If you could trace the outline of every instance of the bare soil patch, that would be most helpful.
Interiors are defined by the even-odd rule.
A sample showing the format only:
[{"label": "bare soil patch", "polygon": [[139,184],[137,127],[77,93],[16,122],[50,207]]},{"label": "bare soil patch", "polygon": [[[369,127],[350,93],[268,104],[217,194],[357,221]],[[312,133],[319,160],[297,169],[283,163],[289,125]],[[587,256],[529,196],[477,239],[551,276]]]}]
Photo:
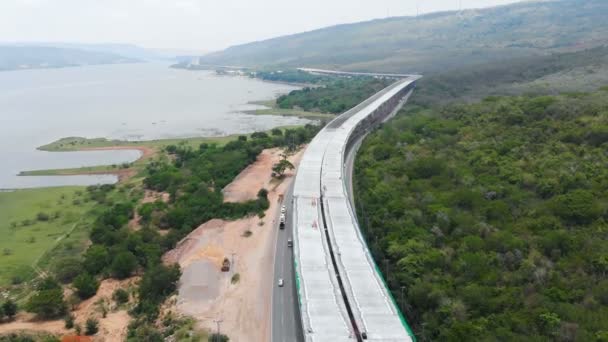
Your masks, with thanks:
[{"label": "bare soil patch", "polygon": [[[165,255],[164,259],[166,263],[178,262],[182,268],[183,272],[176,306],[179,311],[196,319],[200,327],[213,331],[217,328],[213,320],[222,319],[222,330],[229,332],[230,339],[235,342],[258,341],[268,341],[270,337],[270,305],[273,285],[272,279],[275,236],[277,232],[277,214],[284,194],[293,178],[295,172],[288,172],[285,178],[277,182],[271,178],[272,165],[280,160],[282,151],[278,149],[269,149],[262,152],[255,163],[246,168],[235,180],[224,189],[226,201],[233,202],[254,199],[261,188],[269,190],[270,207],[261,219],[256,216],[233,221],[211,220],[201,225],[180,242],[176,248]],[[230,272],[221,272],[221,264],[225,257],[232,261]],[[288,159],[297,167],[303,151],[301,151]],[[239,281],[233,284],[231,280],[235,273],[239,274]],[[253,233],[248,237],[244,236],[247,231]]]}]

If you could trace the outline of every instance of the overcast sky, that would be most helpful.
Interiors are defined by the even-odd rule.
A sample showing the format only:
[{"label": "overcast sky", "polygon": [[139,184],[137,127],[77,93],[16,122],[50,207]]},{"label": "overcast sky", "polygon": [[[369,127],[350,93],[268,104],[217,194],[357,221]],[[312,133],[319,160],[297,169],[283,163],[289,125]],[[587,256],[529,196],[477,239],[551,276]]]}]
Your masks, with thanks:
[{"label": "overcast sky", "polygon": [[221,49],[231,45],[264,39],[339,24],[392,16],[415,15],[417,10],[421,13],[458,9],[461,2],[462,8],[477,8],[517,2],[517,0],[217,0],[0,0],[0,42],[30,41],[96,43],[104,42],[137,44],[145,47],[164,48],[178,48],[199,51],[209,51]]}]

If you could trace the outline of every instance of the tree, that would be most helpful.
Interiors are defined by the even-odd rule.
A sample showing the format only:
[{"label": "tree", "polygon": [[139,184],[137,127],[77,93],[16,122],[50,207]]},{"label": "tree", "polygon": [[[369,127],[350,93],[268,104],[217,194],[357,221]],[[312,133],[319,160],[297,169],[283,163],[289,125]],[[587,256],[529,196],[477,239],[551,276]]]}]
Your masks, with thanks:
[{"label": "tree", "polygon": [[91,336],[89,335],[94,335],[98,332],[99,328],[99,323],[97,319],[92,318],[88,318],[85,324],[85,335]]},{"label": "tree", "polygon": [[263,139],[268,138],[268,134],[264,132],[255,132],[251,134],[251,138],[254,139]]},{"label": "tree", "polygon": [[92,274],[99,274],[109,263],[109,254],[107,248],[101,245],[93,245],[86,250],[83,264],[85,270]]},{"label": "tree", "polygon": [[163,342],[164,339],[161,333],[151,324],[145,323],[138,325],[135,321],[129,328],[127,340],[129,342],[137,342],[141,341],[152,342]]},{"label": "tree", "polygon": [[82,273],[74,279],[73,285],[77,290],[78,296],[82,299],[86,299],[91,297],[95,295],[99,286],[99,282],[92,276],[88,273]]},{"label": "tree", "polygon": [[83,264],[77,259],[73,257],[69,257],[59,261],[54,268],[55,272],[54,273],[58,280],[65,284],[73,281],[75,277],[79,275],[82,271]]},{"label": "tree", "polygon": [[176,290],[178,281],[180,277],[181,273],[178,265],[166,266],[159,264],[147,270],[142,279],[139,290],[140,298],[163,298]]},{"label": "tree", "polygon": [[287,170],[292,170],[295,168],[293,164],[286,159],[281,159],[278,163],[274,164],[272,169],[273,173],[273,177],[274,176],[278,178],[282,178]]},{"label": "tree", "polygon": [[16,314],[18,310],[18,308],[17,304],[10,299],[8,299],[1,307],[4,314],[6,316],[10,319],[14,319],[13,318]]},{"label": "tree", "polygon": [[65,316],[64,321],[64,325],[66,329],[71,329],[74,327],[74,323],[75,319],[74,315],[70,314],[69,314]]},{"label": "tree", "polygon": [[112,297],[116,302],[116,303],[121,304],[127,303],[129,300],[129,294],[126,290],[122,289],[118,288],[120,289],[115,290]]},{"label": "tree", "polygon": [[601,209],[598,204],[595,197],[591,192],[584,190],[576,190],[569,193],[562,195],[556,197],[553,202],[553,209],[556,215],[573,222],[581,224],[593,221],[596,218],[601,214]]},{"label": "tree", "polygon": [[137,312],[146,316],[150,319],[155,319],[158,314],[158,306],[165,298],[176,290],[181,273],[179,265],[165,266],[161,263],[148,269],[144,274],[141,281],[139,289],[139,303],[136,309]]},{"label": "tree", "polygon": [[49,215],[43,212],[39,212],[36,217],[38,221],[48,221],[50,219]]},{"label": "tree", "polygon": [[214,333],[210,335],[208,339],[208,342],[229,342],[229,337],[223,334]]},{"label": "tree", "polygon": [[62,289],[57,282],[49,278],[45,278],[39,286],[39,290],[29,299],[25,307],[27,311],[32,312],[45,319],[56,318],[61,317],[66,311],[66,304],[63,298],[63,293]]},{"label": "tree", "polygon": [[119,279],[123,279],[129,277],[138,265],[137,259],[131,252],[127,251],[123,251],[118,254],[114,259],[111,265],[111,271],[114,277]]}]

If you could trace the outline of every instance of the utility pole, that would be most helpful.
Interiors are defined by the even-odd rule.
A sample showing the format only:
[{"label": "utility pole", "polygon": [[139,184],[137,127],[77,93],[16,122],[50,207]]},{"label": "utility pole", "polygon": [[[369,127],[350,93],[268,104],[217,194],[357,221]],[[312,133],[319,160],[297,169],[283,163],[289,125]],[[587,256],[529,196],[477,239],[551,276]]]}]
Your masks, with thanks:
[{"label": "utility pole", "polygon": [[221,335],[220,324],[224,321],[220,319],[216,319],[218,320],[213,320],[213,322],[217,324],[217,331],[216,338],[214,338],[214,341],[219,342],[221,342]]}]

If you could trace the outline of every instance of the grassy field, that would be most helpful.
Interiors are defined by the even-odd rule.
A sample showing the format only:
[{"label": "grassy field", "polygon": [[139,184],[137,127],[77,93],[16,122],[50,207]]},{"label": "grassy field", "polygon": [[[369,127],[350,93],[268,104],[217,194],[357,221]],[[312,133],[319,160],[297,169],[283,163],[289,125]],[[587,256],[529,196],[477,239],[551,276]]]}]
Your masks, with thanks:
[{"label": "grassy field", "polygon": [[0,288],[26,281],[34,276],[41,260],[55,247],[59,244],[64,244],[75,252],[82,249],[87,239],[87,213],[92,209],[92,203],[84,201],[84,187],[58,187],[50,188],[31,189],[0,193],[0,225],[0,281]]},{"label": "grassy field", "polygon": [[120,146],[123,147],[146,147],[160,149],[169,145],[185,144],[197,147],[202,143],[214,143],[222,145],[234,139],[236,136],[226,136],[222,137],[189,138],[185,139],[167,139],[144,141],[135,141],[111,140],[104,138],[93,138],[91,139],[79,137],[71,137],[63,138],[51,143],[37,148],[40,150],[53,152],[76,151],[94,148],[107,148]]},{"label": "grassy field", "polygon": [[[227,136],[213,137],[199,137],[187,138],[165,139],[140,141],[111,140],[104,138],[94,138],[90,139],[81,137],[69,137],[63,138],[49,144],[41,146],[37,149],[44,151],[54,152],[77,151],[94,148],[128,147],[131,146],[135,148],[142,147],[153,148],[159,150],[169,145],[186,145],[197,149],[201,143],[216,144],[221,146],[233,140],[242,135],[250,136],[250,134],[236,134]],[[288,129],[292,129],[299,126],[283,126],[278,128],[284,131]]]},{"label": "grassy field", "polygon": [[85,173],[106,173],[116,172],[120,166],[116,165],[110,165],[108,166],[97,166],[76,168],[56,169],[35,170],[29,171],[23,171],[19,173],[19,176],[51,176],[74,175],[79,175]]}]

